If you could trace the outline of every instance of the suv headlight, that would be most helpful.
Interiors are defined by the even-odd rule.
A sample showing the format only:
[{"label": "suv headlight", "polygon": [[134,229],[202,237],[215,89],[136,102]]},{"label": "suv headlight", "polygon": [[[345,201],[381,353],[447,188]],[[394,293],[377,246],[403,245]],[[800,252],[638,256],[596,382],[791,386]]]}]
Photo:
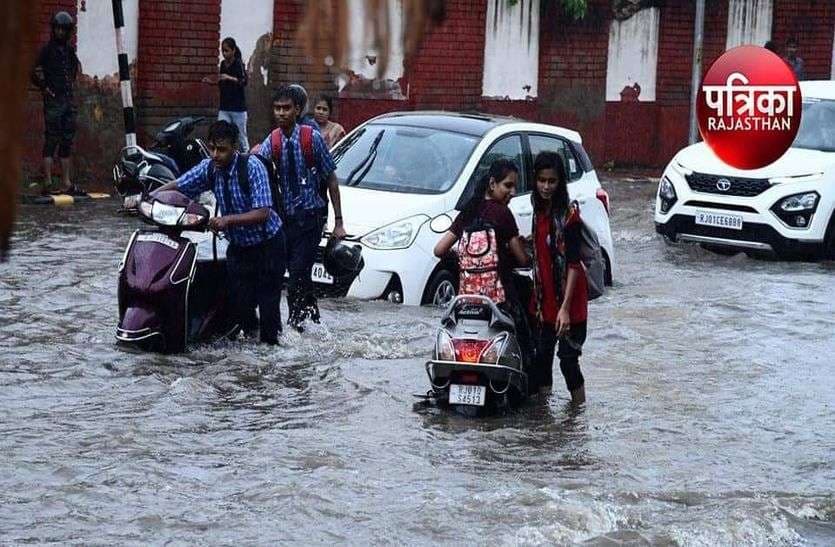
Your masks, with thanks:
[{"label": "suv headlight", "polygon": [[668,212],[677,200],[677,195],[673,184],[667,176],[663,176],[659,183],[658,192],[658,196],[660,200],[660,211],[665,214]]},{"label": "suv headlight", "polygon": [[783,223],[792,228],[807,228],[810,224],[817,207],[820,197],[817,192],[812,191],[791,195],[777,201],[770,209]]},{"label": "suv headlight", "polygon": [[809,192],[807,193],[797,194],[784,198],[779,202],[779,206],[782,211],[789,212],[795,212],[815,209],[819,195],[815,192]]},{"label": "suv headlight", "polygon": [[371,248],[385,250],[404,249],[409,247],[415,240],[422,224],[430,219],[427,215],[419,214],[382,227],[361,238],[361,242]]}]

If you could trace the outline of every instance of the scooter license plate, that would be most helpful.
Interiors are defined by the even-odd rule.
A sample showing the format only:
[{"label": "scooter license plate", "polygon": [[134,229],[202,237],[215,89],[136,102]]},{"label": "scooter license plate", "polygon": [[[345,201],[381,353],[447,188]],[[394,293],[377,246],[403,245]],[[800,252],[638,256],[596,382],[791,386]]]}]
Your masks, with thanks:
[{"label": "scooter license plate", "polygon": [[449,388],[449,404],[455,404],[481,406],[485,406],[486,390],[486,386],[468,385],[451,384]]},{"label": "scooter license plate", "polygon": [[312,268],[311,273],[311,278],[313,282],[325,284],[334,284],[334,279],[331,275],[327,273],[323,264],[319,263],[315,263]]}]

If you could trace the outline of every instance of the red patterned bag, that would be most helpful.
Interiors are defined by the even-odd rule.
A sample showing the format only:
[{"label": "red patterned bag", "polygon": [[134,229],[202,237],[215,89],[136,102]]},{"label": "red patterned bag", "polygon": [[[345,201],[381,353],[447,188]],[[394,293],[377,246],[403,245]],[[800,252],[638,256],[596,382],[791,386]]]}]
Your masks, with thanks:
[{"label": "red patterned bag", "polygon": [[474,294],[486,296],[496,303],[502,303],[506,300],[505,290],[499,275],[499,257],[496,234],[493,227],[485,223],[478,222],[464,230],[458,244],[458,255],[460,275],[459,284],[459,294]]}]

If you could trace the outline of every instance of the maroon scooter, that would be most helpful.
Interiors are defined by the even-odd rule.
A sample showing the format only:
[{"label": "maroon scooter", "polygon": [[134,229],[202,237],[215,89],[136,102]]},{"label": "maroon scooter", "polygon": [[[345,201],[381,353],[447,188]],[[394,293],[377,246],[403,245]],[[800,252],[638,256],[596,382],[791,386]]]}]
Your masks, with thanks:
[{"label": "maroon scooter", "polygon": [[238,328],[233,320],[228,294],[228,281],[225,263],[225,244],[220,248],[217,235],[206,232],[211,212],[205,207],[174,189],[143,197],[137,209],[140,217],[156,228],[137,230],[131,237],[119,268],[118,304],[119,308],[119,322],[116,332],[118,342],[146,351],[172,353],[184,351],[188,344],[210,341],[214,338],[230,334]]}]

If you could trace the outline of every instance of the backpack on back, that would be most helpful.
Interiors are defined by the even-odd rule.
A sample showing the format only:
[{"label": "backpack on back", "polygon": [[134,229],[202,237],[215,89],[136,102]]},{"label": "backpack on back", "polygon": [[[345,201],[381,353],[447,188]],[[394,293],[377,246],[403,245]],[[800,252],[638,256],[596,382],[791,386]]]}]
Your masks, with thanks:
[{"label": "backpack on back", "polygon": [[[314,128],[309,125],[301,124],[299,126],[300,133],[299,136],[302,153],[306,169],[312,172],[318,176],[316,167],[313,143],[313,134]],[[284,145],[284,135],[279,127],[270,133],[270,142],[273,158],[276,165],[280,165],[280,160]],[[322,180],[318,180],[319,186],[318,191],[325,204],[326,209],[328,204],[327,186]]]},{"label": "backpack on back", "polygon": [[[272,208],[284,222],[284,207],[282,193],[276,177],[272,162],[258,154],[239,154],[236,167],[237,171],[237,179],[243,195],[246,200],[251,202],[251,185],[248,170],[248,162],[250,157],[256,158],[264,165],[267,172],[267,177],[272,199]],[[224,184],[224,199],[227,204],[231,204],[231,197],[229,191],[228,186]],[[214,165],[210,163],[209,177],[213,179],[214,173]]]},{"label": "backpack on back", "polygon": [[499,274],[499,256],[496,231],[490,224],[478,220],[464,230],[458,244],[457,250],[460,274],[459,283],[459,294],[472,294],[486,296],[496,303],[503,303],[506,299],[506,292]]},{"label": "backpack on back", "polygon": [[585,222],[581,221],[580,233],[581,237],[580,252],[580,258],[586,272],[588,293],[588,301],[593,300],[603,295],[605,291],[605,261],[599,241],[595,232]]}]

